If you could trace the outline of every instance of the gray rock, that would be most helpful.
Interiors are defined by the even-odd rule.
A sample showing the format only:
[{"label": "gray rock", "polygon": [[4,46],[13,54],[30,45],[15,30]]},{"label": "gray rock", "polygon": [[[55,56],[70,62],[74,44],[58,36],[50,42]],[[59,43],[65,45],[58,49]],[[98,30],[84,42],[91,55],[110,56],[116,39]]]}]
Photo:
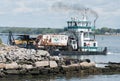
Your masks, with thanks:
[{"label": "gray rock", "polygon": [[41,50],[37,50],[37,51],[33,49],[29,49],[21,48],[14,46],[6,46],[0,49],[2,52],[1,53],[3,54],[0,54],[0,60],[1,64],[3,61],[4,63],[7,62],[18,62],[22,60],[23,60],[30,61],[28,60],[37,61],[46,60],[49,55],[50,55],[47,51]]}]

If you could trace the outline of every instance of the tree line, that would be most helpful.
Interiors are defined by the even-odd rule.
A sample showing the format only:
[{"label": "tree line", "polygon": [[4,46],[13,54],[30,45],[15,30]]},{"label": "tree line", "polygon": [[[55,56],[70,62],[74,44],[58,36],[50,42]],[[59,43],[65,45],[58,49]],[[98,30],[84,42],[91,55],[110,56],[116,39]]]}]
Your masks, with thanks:
[{"label": "tree line", "polygon": [[14,33],[25,34],[39,34],[52,33],[60,33],[64,31],[63,29],[51,28],[30,28],[16,27],[7,27],[3,29],[1,27],[2,31],[0,31],[0,33],[8,33],[10,31]]},{"label": "tree line", "polygon": [[95,30],[95,34],[104,34],[102,35],[107,34],[116,34],[120,33],[120,29],[114,29],[106,27],[103,27]]},{"label": "tree line", "polygon": [[[10,31],[14,32],[12,33],[26,34],[40,34],[53,33],[59,33],[64,32],[64,29],[56,28],[34,28],[20,27],[0,27],[0,33],[8,33]],[[104,34],[108,33],[113,34],[114,33],[115,34],[120,33],[120,29],[114,29],[106,27],[101,27],[103,28],[99,28],[95,30],[95,34]]]}]

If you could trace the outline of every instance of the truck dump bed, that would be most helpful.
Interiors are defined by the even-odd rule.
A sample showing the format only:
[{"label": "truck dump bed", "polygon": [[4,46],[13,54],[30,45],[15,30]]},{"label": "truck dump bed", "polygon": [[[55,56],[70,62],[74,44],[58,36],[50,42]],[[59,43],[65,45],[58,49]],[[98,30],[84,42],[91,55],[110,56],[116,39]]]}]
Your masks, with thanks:
[{"label": "truck dump bed", "polygon": [[69,36],[65,35],[52,34],[50,35],[39,35],[37,39],[39,40],[38,45],[43,46],[67,46],[68,37]]}]

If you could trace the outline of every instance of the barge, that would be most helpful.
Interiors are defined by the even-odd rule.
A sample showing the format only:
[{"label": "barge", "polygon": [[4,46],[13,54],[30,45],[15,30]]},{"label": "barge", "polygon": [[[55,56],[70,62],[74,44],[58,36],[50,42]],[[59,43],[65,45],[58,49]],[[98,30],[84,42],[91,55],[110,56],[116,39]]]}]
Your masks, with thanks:
[{"label": "barge", "polygon": [[65,32],[61,34],[53,34],[39,35],[37,38],[37,43],[38,47],[43,47],[43,49],[48,50],[48,52],[52,55],[60,55],[58,54],[65,55],[106,55],[107,53],[107,47],[102,48],[98,46],[98,43],[95,38],[95,21],[96,21],[95,19],[93,24],[92,22],[88,20],[86,13],[85,11],[85,13],[81,19],[71,18],[71,20],[69,21],[67,21],[67,27],[63,28],[65,29]]}]

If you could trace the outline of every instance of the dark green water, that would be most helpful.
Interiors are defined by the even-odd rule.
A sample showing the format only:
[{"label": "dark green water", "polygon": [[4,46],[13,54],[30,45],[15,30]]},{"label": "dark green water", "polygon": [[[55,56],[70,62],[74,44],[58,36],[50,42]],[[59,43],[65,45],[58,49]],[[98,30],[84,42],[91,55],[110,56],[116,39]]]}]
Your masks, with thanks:
[{"label": "dark green water", "polygon": [[5,78],[1,78],[0,81],[120,81],[120,75],[118,74],[114,74],[116,75],[96,75],[82,76],[78,76],[77,75],[75,76],[70,77],[72,76],[10,76]]}]

